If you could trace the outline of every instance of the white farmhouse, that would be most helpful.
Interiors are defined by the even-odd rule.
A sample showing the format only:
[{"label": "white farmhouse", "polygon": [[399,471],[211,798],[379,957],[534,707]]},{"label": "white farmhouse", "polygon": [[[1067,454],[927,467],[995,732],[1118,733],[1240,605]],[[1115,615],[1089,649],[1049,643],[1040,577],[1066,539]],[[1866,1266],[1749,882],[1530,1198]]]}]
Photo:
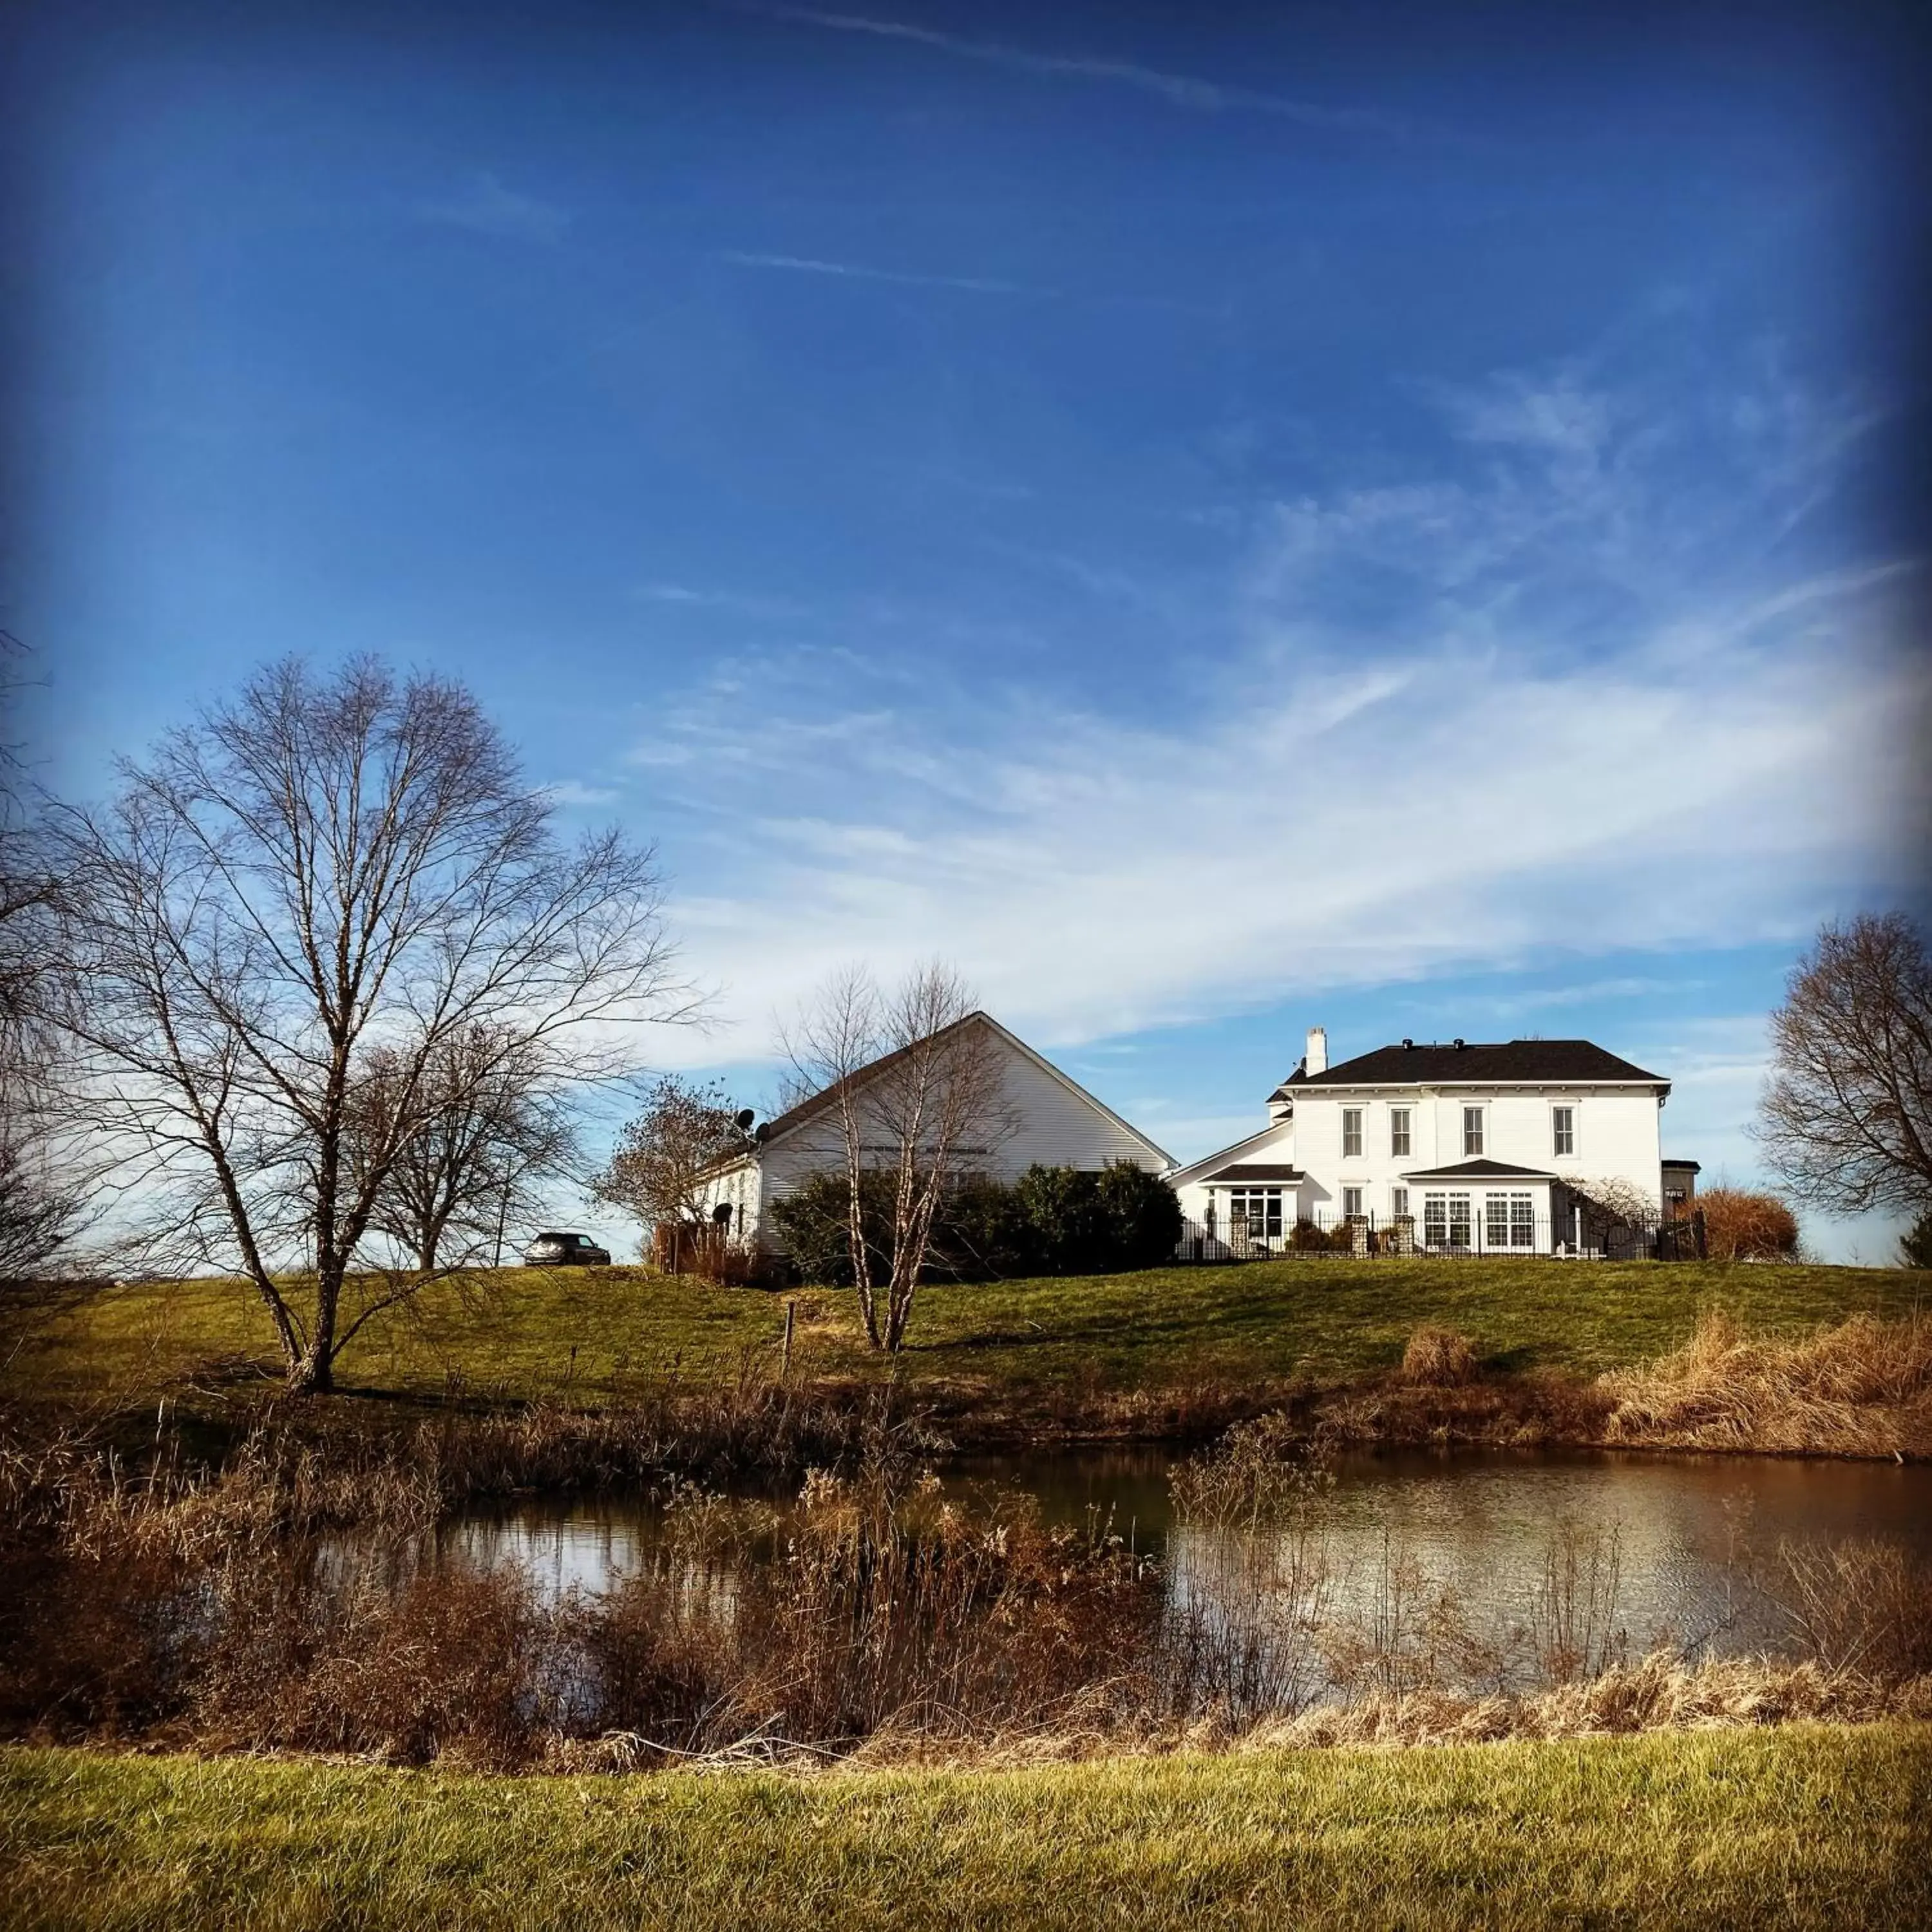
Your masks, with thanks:
[{"label": "white farmhouse", "polygon": [[1584,1040],[1523,1040],[1493,1044],[1400,1042],[1330,1066],[1324,1029],[1310,1030],[1305,1060],[1269,1097],[1269,1124],[1244,1141],[1168,1173],[1198,1240],[1244,1252],[1292,1238],[1298,1222],[1382,1230],[1426,1251],[1572,1252],[1589,1242],[1590,1202],[1610,1199],[1661,1214],[1667,1186],[1673,1208],[1685,1202],[1696,1163],[1662,1160],[1659,1121],[1670,1082]]},{"label": "white farmhouse", "polygon": [[[1126,1162],[1158,1174],[1173,1166],[1171,1156],[989,1016],[976,1011],[955,1024],[984,1030],[999,1070],[999,1130],[988,1144],[961,1149],[961,1166],[987,1178],[1011,1182],[1034,1162],[1098,1171],[1112,1162]],[[843,1172],[844,1148],[830,1094],[820,1093],[758,1127],[749,1151],[718,1169],[710,1182],[706,1204],[715,1220],[728,1225],[733,1239],[771,1252],[782,1248],[767,1217],[770,1207],[815,1172]],[[888,1067],[896,1054],[873,1064],[855,1077],[862,1112],[865,1082]]]}]

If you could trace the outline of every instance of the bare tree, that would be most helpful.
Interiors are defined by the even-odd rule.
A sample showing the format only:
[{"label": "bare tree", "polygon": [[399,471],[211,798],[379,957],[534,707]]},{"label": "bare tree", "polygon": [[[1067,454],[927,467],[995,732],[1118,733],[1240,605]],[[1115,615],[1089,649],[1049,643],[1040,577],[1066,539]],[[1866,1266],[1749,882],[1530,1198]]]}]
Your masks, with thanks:
[{"label": "bare tree", "polygon": [[90,1220],[94,1177],[62,1126],[60,1038],[49,1023],[62,992],[52,927],[59,890],[56,876],[44,862],[32,830],[0,806],[0,1282],[20,1282],[36,1276],[70,1246]]},{"label": "bare tree", "polygon": [[1932,968],[1922,937],[1909,920],[1898,914],[1859,916],[1846,924],[1828,924],[1790,976],[1784,1004],[1772,1016],[1774,1064],[1763,1093],[1757,1134],[1770,1164],[1802,1201],[1840,1214],[1878,1208],[1914,1212],[1932,1204]]},{"label": "bare tree", "polygon": [[[291,1390],[327,1390],[338,1357],[366,1319],[412,1287],[391,1281],[344,1312],[344,1286],[400,1160],[453,1102],[518,1069],[556,1085],[614,1077],[636,1064],[637,1022],[681,1016],[652,856],[611,830],[564,843],[546,793],[526,783],[503,738],[459,685],[359,660],[326,677],[292,660],[266,670],[139,763],[122,762],[118,795],[100,811],[68,810],[58,822],[62,868],[76,884],[63,922],[83,989],[68,1023],[82,1058],[91,1112],[123,1155],[125,1184],[153,1209],[146,1228],[155,1259],[174,1269],[224,1268],[244,1274],[274,1322]],[[357,1136],[358,1084],[382,1048],[395,1097]]]},{"label": "bare tree", "polygon": [[749,1113],[735,1108],[719,1082],[698,1085],[668,1075],[657,1078],[647,1089],[642,1111],[623,1127],[608,1164],[590,1178],[589,1190],[595,1197],[639,1220],[647,1230],[659,1222],[699,1223],[705,1220],[710,1180],[720,1164],[750,1148]]},{"label": "bare tree", "polygon": [[[982,1165],[1017,1126],[1006,1096],[999,1039],[956,972],[936,962],[914,970],[895,990],[883,992],[866,969],[849,968],[826,982],[782,1045],[804,1104],[815,1108],[820,1150],[844,1172],[849,1206],[848,1240],[861,1311],[871,1346],[896,1353],[904,1342],[937,1210],[948,1187]],[[882,1172],[890,1178],[892,1210],[890,1256],[875,1258],[868,1247],[865,1220],[868,1176]],[[887,1278],[876,1280],[881,1261]]]},{"label": "bare tree", "polygon": [[0,1282],[22,1282],[38,1274],[71,1246],[92,1219],[96,1178],[64,1126],[58,1100],[64,1073],[62,1034],[53,1023],[72,989],[59,944],[57,916],[65,884],[48,849],[35,795],[26,783],[16,746],[8,735],[22,644],[0,631]]},{"label": "bare tree", "polygon": [[351,1175],[358,1186],[392,1141],[391,1126],[398,1113],[413,1106],[418,1125],[398,1144],[370,1214],[370,1232],[392,1243],[422,1272],[478,1262],[486,1255],[498,1261],[507,1225],[539,1214],[544,1184],[572,1173],[579,1154],[578,1130],[568,1091],[555,1085],[556,1070],[544,1054],[530,1054],[478,1026],[448,1038],[422,1062],[412,1096],[412,1055],[392,1045],[377,1047],[351,1090],[347,1139]]}]

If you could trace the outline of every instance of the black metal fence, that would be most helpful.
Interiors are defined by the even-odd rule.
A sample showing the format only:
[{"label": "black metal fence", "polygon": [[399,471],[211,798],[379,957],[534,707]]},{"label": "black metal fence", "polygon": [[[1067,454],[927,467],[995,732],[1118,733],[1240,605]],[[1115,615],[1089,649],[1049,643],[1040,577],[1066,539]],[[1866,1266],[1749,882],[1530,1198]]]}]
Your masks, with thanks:
[{"label": "black metal fence", "polygon": [[1672,1217],[1613,1214],[1580,1203],[1557,1216],[1531,1211],[1502,1197],[1451,1197],[1419,1216],[1345,1215],[1323,1211],[1296,1220],[1262,1216],[1185,1220],[1173,1258],[1183,1263],[1219,1263],[1311,1256],[1494,1257],[1508,1256],[1622,1260],[1685,1261],[1705,1258],[1706,1249],[1703,1214]]}]

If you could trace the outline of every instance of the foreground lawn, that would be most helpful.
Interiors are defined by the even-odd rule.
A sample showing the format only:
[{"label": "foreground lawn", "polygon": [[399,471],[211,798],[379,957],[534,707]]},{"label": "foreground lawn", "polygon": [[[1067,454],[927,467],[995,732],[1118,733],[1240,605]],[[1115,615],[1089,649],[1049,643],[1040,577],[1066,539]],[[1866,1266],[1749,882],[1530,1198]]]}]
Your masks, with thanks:
[{"label": "foreground lawn", "polygon": [[0,1753],[0,1924],[128,1928],[494,1927],[844,1928],[1359,1926],[1881,1927],[1932,1923],[1932,1730],[1889,1724],[1360,1753],[1282,1753],[952,1774],[847,1773],[806,1780],[766,1774],[514,1779],[230,1760],[139,1759],[33,1749]]},{"label": "foreground lawn", "polygon": [[[1659,1355],[1684,1341],[1704,1307],[1723,1305],[1753,1330],[1793,1334],[1862,1312],[1894,1316],[1932,1304],[1932,1273],[1817,1267],[1323,1258],[922,1289],[901,1378],[1022,1396],[1341,1379],[1389,1368],[1420,1322],[1444,1322],[1468,1334],[1490,1369],[1559,1369],[1586,1374]],[[668,1384],[772,1371],[787,1298],[652,1276],[638,1269],[502,1269],[438,1284],[412,1305],[371,1322],[340,1364],[342,1384],[364,1394],[425,1400],[616,1401]],[[8,1347],[0,1392],[123,1406],[167,1396],[224,1405],[259,1398],[274,1368],[272,1330],[251,1294],[232,1282],[111,1288],[58,1310]],[[863,1347],[849,1292],[801,1290],[794,1369],[804,1376],[878,1377],[885,1366]]]}]

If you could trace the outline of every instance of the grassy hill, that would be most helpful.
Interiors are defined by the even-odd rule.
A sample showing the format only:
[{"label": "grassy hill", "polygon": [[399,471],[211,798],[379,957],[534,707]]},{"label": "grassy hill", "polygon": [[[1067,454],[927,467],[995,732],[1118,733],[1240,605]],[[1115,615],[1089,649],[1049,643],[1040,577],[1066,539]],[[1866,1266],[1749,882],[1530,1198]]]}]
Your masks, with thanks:
[{"label": "grassy hill", "polygon": [[[1831,1268],[1334,1257],[922,1289],[898,1376],[916,1390],[1010,1400],[1342,1381],[1388,1369],[1419,1324],[1443,1322],[1466,1333],[1490,1370],[1559,1370],[1588,1375],[1662,1354],[1683,1342],[1706,1307],[1725,1307],[1755,1331],[1794,1335],[1860,1312],[1892,1317],[1932,1306],[1932,1273]],[[518,1268],[458,1276],[371,1322],[339,1364],[346,1390],[405,1402],[547,1400],[592,1407],[775,1368],[788,1298],[625,1268],[548,1270]],[[274,1339],[265,1313],[242,1284],[203,1281],[110,1288],[51,1311],[6,1344],[0,1390],[16,1399],[50,1398],[119,1408],[158,1400],[231,1403],[273,1385]],[[794,1374],[821,1381],[882,1378],[889,1366],[865,1348],[849,1292],[800,1290]]]}]

